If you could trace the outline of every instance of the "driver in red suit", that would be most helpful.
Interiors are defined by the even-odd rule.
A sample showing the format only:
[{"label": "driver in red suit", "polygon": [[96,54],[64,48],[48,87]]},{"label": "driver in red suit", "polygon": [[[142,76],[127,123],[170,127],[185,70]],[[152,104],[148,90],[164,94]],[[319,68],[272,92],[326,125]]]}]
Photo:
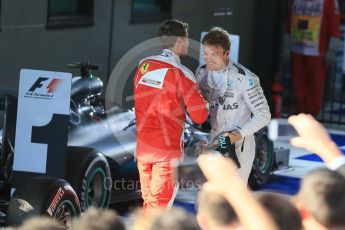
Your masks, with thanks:
[{"label": "driver in red suit", "polygon": [[137,134],[137,142],[136,155],[140,178],[142,195],[144,202],[143,206],[146,210],[159,207],[167,207],[173,201],[175,193],[177,190],[174,180],[174,169],[172,165],[172,161],[180,161],[183,155],[183,131],[186,119],[185,112],[187,110],[191,119],[195,122],[201,124],[208,118],[208,104],[201,95],[194,76],[192,72],[181,64],[180,57],[187,54],[189,43],[187,29],[188,25],[177,20],[168,20],[163,23],[159,29],[160,38],[164,49],[162,54],[146,58],[141,61],[134,77],[134,94]]}]

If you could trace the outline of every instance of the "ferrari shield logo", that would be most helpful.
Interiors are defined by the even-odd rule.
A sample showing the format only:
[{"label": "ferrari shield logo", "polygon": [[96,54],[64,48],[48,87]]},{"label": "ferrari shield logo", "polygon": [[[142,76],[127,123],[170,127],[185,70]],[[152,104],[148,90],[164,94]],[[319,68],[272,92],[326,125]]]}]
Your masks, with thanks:
[{"label": "ferrari shield logo", "polygon": [[148,69],[149,67],[149,64],[148,63],[144,63],[141,68],[140,70],[143,75]]}]

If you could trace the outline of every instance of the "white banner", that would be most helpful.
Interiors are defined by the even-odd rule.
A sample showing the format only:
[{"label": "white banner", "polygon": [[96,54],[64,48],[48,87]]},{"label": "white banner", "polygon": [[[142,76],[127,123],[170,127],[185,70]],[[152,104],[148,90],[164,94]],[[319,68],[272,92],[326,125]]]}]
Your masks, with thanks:
[{"label": "white banner", "polygon": [[20,81],[18,99],[17,122],[16,128],[15,147],[13,170],[17,171],[39,173],[46,173],[48,148],[48,142],[56,137],[53,136],[59,133],[59,127],[53,127],[50,132],[44,133],[49,141],[40,143],[33,143],[32,139],[46,139],[41,137],[33,137],[32,132],[34,127],[38,128],[46,126],[50,128],[49,124],[54,124],[51,123],[53,115],[69,115],[70,111],[70,102],[71,82],[72,76],[70,73],[43,71],[36,70],[22,69],[20,73]]}]

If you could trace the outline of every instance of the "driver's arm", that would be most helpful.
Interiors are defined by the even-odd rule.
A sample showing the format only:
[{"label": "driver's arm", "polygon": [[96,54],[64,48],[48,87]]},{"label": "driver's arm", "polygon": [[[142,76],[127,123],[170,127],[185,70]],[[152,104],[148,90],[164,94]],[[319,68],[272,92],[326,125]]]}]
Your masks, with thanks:
[{"label": "driver's arm", "polygon": [[256,75],[252,74],[244,79],[241,83],[241,88],[243,97],[246,104],[249,107],[252,114],[250,121],[245,124],[239,131],[242,137],[248,136],[253,134],[265,126],[270,122],[271,116],[270,110],[262,88],[260,84],[259,78]]},{"label": "driver's arm", "polygon": [[194,76],[192,72],[189,72],[181,71],[180,78],[180,82],[179,88],[181,89],[182,93],[183,100],[186,106],[188,112],[192,121],[198,124],[201,124],[207,120],[208,116],[208,104],[204,98],[203,97],[197,84]]}]

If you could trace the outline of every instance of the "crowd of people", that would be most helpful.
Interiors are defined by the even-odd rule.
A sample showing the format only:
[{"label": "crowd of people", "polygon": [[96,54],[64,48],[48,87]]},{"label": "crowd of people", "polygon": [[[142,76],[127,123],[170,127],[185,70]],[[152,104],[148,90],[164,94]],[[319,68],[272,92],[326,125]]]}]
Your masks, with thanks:
[{"label": "crowd of people", "polygon": [[[112,210],[101,210],[94,208],[90,208],[78,218],[72,221],[71,229],[118,230],[128,229],[139,230],[181,230],[196,230],[229,229],[268,230],[272,229],[293,230],[303,229],[308,230],[345,229],[345,158],[339,149],[329,136],[325,128],[310,115],[302,114],[289,117],[289,121],[295,128],[300,136],[293,138],[291,144],[297,147],[302,147],[319,155],[325,162],[327,167],[317,169],[306,174],[302,180],[298,193],[292,197],[265,192],[255,193],[249,190],[240,175],[234,162],[230,159],[209,153],[205,153],[199,156],[198,163],[207,180],[197,198],[196,215],[191,214],[180,208],[174,207],[168,209],[164,208],[150,209],[139,209],[127,217],[125,221]],[[62,229],[60,225],[53,220],[41,217],[29,220],[16,229],[20,230],[33,229],[51,230]]]}]

